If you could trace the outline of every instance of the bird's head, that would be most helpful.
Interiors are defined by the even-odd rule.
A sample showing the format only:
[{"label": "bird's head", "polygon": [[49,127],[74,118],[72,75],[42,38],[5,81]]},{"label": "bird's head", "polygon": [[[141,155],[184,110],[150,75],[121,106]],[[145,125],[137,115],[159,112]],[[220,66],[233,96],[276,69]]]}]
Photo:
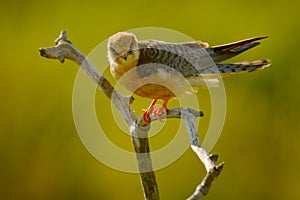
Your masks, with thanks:
[{"label": "bird's head", "polygon": [[108,46],[107,44],[108,53],[107,51],[109,62],[115,62],[119,64],[126,65],[130,65],[138,61],[139,55],[138,45],[138,41],[136,37],[133,33],[125,32],[120,32],[111,36],[108,40]]}]

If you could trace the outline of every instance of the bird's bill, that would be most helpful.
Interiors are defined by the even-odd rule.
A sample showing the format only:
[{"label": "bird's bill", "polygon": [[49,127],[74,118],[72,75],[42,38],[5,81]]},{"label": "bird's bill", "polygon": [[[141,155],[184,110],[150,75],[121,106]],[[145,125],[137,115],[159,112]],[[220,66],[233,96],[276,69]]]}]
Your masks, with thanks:
[{"label": "bird's bill", "polygon": [[126,62],[127,58],[128,51],[124,50],[120,53],[120,57],[122,57]]}]

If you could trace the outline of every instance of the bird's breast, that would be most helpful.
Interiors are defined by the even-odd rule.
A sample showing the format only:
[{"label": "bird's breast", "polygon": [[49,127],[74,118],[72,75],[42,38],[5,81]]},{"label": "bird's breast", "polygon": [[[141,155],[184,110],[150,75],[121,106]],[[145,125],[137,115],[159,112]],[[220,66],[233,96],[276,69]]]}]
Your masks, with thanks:
[{"label": "bird's breast", "polygon": [[[170,70],[166,70],[162,68],[157,67],[153,67],[150,71],[148,70],[152,67],[147,65],[142,65],[144,66],[139,66],[132,68],[125,73],[118,79],[119,83],[125,86],[129,91],[133,92],[139,96],[154,99],[164,99],[181,95],[182,93],[189,92],[193,90],[190,86],[188,80],[179,73],[175,71]],[[143,73],[143,76],[141,76],[141,71],[145,70],[148,72]]]}]

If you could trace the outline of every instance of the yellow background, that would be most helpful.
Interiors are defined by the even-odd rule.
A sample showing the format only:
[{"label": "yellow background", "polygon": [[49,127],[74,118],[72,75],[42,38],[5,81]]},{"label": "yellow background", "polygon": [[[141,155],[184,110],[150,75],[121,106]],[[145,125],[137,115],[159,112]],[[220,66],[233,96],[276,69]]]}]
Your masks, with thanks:
[{"label": "yellow background", "polygon": [[[300,160],[299,155],[300,136],[299,109],[300,96],[299,91],[300,76],[299,45],[300,38],[299,5],[298,1],[289,0],[285,1],[174,1],[125,1],[73,1],[69,0],[53,1],[22,1],[12,0],[0,3],[1,78],[0,83],[0,199],[128,199],[142,199],[143,197],[138,175],[125,173],[110,169],[93,158],[82,144],[76,131],[72,115],[72,89],[78,66],[68,60],[62,65],[56,60],[48,60],[39,56],[38,48],[52,45],[61,29],[66,29],[70,40],[84,53],[88,54],[97,44],[116,32],[141,27],[162,27],[176,30],[196,39],[206,41],[214,45],[261,35],[269,35],[269,39],[264,40],[260,46],[231,60],[238,61],[268,58],[272,60],[272,67],[256,73],[229,77],[225,81],[227,96],[227,115],[222,135],[212,152],[220,154],[220,161],[226,161],[224,170],[205,199],[299,199]],[[184,199],[191,194],[204,175],[204,168],[190,149],[182,157],[170,166],[156,172],[160,191],[161,199]],[[172,132],[179,120],[170,120],[170,124],[160,135],[160,141],[153,141],[152,148],[157,150],[173,138]],[[96,97],[99,118],[110,111],[110,101],[98,91]],[[126,149],[131,149],[130,138],[124,134],[119,137],[110,136],[115,143]],[[140,108],[145,108],[150,101],[137,98],[133,106],[140,115]],[[208,110],[203,120],[205,125],[209,116]],[[110,119],[106,125],[114,127],[114,122]],[[112,134],[116,133],[118,129],[113,129]]]}]

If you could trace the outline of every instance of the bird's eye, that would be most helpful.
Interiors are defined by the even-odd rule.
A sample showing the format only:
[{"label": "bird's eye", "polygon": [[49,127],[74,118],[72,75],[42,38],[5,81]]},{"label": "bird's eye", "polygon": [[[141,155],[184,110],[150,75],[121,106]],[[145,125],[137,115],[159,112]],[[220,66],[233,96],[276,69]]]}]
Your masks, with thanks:
[{"label": "bird's eye", "polygon": [[112,52],[114,56],[118,57],[119,55],[119,53],[112,47],[110,47],[110,51]]},{"label": "bird's eye", "polygon": [[128,50],[128,53],[132,53],[133,49],[133,44],[132,41]]}]

